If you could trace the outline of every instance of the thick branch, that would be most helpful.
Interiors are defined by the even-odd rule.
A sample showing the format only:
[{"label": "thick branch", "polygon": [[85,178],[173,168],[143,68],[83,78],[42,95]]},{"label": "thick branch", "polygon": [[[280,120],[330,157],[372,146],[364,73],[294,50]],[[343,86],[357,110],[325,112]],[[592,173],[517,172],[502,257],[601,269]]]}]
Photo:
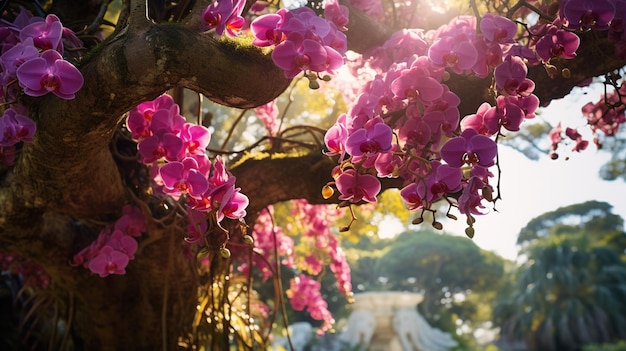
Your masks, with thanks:
[{"label": "thick branch", "polygon": [[[337,199],[337,194],[327,200],[322,197],[321,190],[324,185],[333,180],[331,176],[332,169],[337,165],[336,161],[318,152],[314,151],[306,154],[295,154],[291,155],[279,154],[256,154],[252,157],[248,158],[233,166],[231,170],[237,178],[237,184],[250,199],[248,212],[252,214],[256,213],[265,207],[272,204],[293,199],[304,199],[313,204],[328,204],[341,202]],[[402,187],[402,179],[381,179],[383,189]]]}]

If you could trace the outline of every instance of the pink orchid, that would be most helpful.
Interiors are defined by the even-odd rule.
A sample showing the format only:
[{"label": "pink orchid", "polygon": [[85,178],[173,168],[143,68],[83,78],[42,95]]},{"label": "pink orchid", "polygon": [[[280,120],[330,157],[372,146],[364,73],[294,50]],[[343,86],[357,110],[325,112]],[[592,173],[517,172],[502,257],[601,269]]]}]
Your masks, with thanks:
[{"label": "pink orchid", "polygon": [[520,57],[507,55],[503,62],[496,67],[494,73],[497,88],[504,93],[510,95],[517,95],[517,91],[527,78],[526,77],[528,70],[526,65]]},{"label": "pink orchid", "polygon": [[158,133],[160,134],[150,136],[138,143],[138,151],[142,158],[142,162],[146,164],[151,164],[156,161],[164,158],[169,161],[178,161],[181,157],[181,153],[183,150],[183,142],[177,135],[170,133]]},{"label": "pink orchid", "polygon": [[93,273],[99,274],[99,276],[103,278],[115,273],[121,275],[126,274],[125,269],[129,262],[129,257],[125,254],[119,251],[115,250],[110,246],[103,246],[100,250],[97,256],[96,256],[89,262],[88,267]]},{"label": "pink orchid", "polygon": [[487,41],[494,42],[501,44],[514,44],[514,37],[517,32],[517,25],[509,19],[505,17],[495,15],[487,12],[482,18],[480,22],[480,28],[482,33]]},{"label": "pink orchid", "polygon": [[396,98],[403,99],[407,98],[412,99],[417,99],[422,102],[427,103],[440,99],[444,91],[444,90],[439,81],[431,77],[420,68],[415,67],[403,73],[391,83],[390,88]]},{"label": "pink orchid", "polygon": [[423,198],[419,193],[417,183],[411,181],[411,183],[402,188],[400,192],[401,197],[407,206],[409,210],[414,210],[418,209],[423,208],[424,204]]},{"label": "pink orchid", "polygon": [[299,33],[294,33],[289,36],[287,40],[277,45],[272,53],[272,58],[276,65],[285,71],[286,78],[293,78],[301,72],[309,70],[316,72],[322,72],[326,70],[327,66],[328,53],[322,44],[315,40],[309,39],[304,39]]},{"label": "pink orchid", "polygon": [[183,143],[183,146],[187,154],[191,154],[204,155],[207,147],[210,141],[211,135],[209,129],[203,126],[189,123],[184,123],[184,124],[180,133],[180,137]]},{"label": "pink orchid", "polygon": [[162,109],[169,110],[176,104],[170,95],[162,94],[154,100],[141,103],[131,110],[126,120],[126,126],[131,132],[133,139],[140,140],[152,135],[152,131],[150,128],[153,116],[156,111]]},{"label": "pink orchid", "polygon": [[576,57],[576,51],[580,43],[580,38],[574,33],[559,29],[555,26],[550,26],[546,34],[539,39],[536,44],[536,51],[538,56],[545,62],[549,61],[552,58],[563,58],[570,59]]},{"label": "pink orchid", "polygon": [[451,193],[458,192],[461,188],[461,181],[463,177],[463,174],[460,168],[438,163],[440,161],[431,161],[431,175],[427,178],[425,182],[418,182],[418,192],[422,193],[421,197],[432,203]]},{"label": "pink orchid", "polygon": [[401,191],[401,196],[411,210],[430,205],[448,194],[461,190],[461,182],[463,174],[460,168],[442,164],[438,160],[430,161],[431,171],[425,179],[419,179],[404,187]]},{"label": "pink orchid", "polygon": [[562,2],[562,13],[569,23],[568,27],[576,29],[581,28],[587,29],[604,30],[610,29],[609,28],[610,23],[615,16],[616,8],[613,0],[568,0]]},{"label": "pink orchid", "polygon": [[255,113],[259,119],[264,125],[269,135],[271,136],[275,135],[278,131],[279,126],[278,119],[279,111],[276,103],[276,99],[271,101],[254,109]]},{"label": "pink orchid", "polygon": [[478,55],[477,51],[469,37],[463,34],[453,36],[446,36],[441,38],[433,44],[428,51],[428,56],[435,65],[451,68],[456,73],[460,74],[472,68],[477,61]]},{"label": "pink orchid", "polygon": [[340,5],[338,0],[326,0],[324,7],[324,18],[330,21],[338,28],[342,30],[346,30],[346,26],[349,21],[349,11],[347,7],[343,5]]},{"label": "pink orchid", "polygon": [[31,142],[36,131],[36,123],[26,116],[21,114],[13,108],[9,108],[4,111],[4,113],[0,119],[0,147],[7,147],[12,146],[20,142]]},{"label": "pink orchid", "polygon": [[566,136],[572,140],[576,142],[575,145],[572,150],[573,151],[579,152],[585,150],[588,146],[589,142],[588,141],[583,139],[582,135],[575,129],[567,127],[565,131]]},{"label": "pink orchid", "polygon": [[51,50],[47,50],[38,58],[34,58],[23,63],[16,71],[20,86],[24,88],[24,92],[28,95],[36,97],[44,95],[51,92],[63,99],[73,99],[76,92],[83,86],[83,76],[77,68],[68,62],[64,60],[58,52]]},{"label": "pink orchid", "polygon": [[494,160],[497,153],[497,146],[495,142],[487,136],[483,135],[472,129],[467,129],[462,132],[460,136],[451,139],[446,142],[441,149],[441,158],[453,167],[462,167],[464,164],[471,165],[477,164],[484,167],[489,167],[494,165]]},{"label": "pink orchid", "polygon": [[196,243],[201,243],[208,229],[207,214],[204,212],[188,208],[187,212],[189,223],[187,226],[187,237],[185,237],[185,241],[191,244]]},{"label": "pink orchid", "polygon": [[368,174],[360,174],[352,169],[348,169],[338,176],[335,182],[336,182],[337,190],[341,193],[339,197],[340,200],[348,200],[353,203],[356,203],[362,200],[369,202],[376,202],[376,195],[380,192],[381,186],[380,181],[375,176]]},{"label": "pink orchid", "polygon": [[519,131],[522,123],[525,117],[525,113],[519,105],[515,104],[516,100],[511,100],[504,96],[502,95],[497,97],[497,107],[493,116],[489,116],[489,118],[497,118],[499,126],[501,126],[510,131]]},{"label": "pink orchid", "polygon": [[209,185],[207,179],[197,170],[198,164],[193,158],[186,158],[179,162],[168,162],[159,169],[159,173],[164,184],[163,191],[177,200],[182,194],[189,194],[190,197],[201,198],[204,193],[208,189]]},{"label": "pink orchid", "polygon": [[535,113],[539,106],[540,101],[536,95],[532,94],[526,96],[507,96],[506,98],[508,103],[514,104],[521,108],[524,114],[524,119],[531,119],[535,118]]},{"label": "pink orchid", "polygon": [[458,205],[459,211],[463,214],[473,215],[475,214],[480,215],[484,213],[479,210],[485,207],[482,203],[483,198],[481,194],[483,189],[486,185],[482,180],[477,177],[471,177],[468,182],[468,185],[464,188],[462,193],[458,201]]},{"label": "pink orchid", "polygon": [[418,55],[422,56],[427,55],[428,45],[424,37],[424,31],[420,29],[403,29],[396,32],[383,44],[386,54],[390,54],[392,59],[397,62],[400,62],[413,55]]},{"label": "pink orchid", "polygon": [[488,136],[492,136],[499,131],[499,115],[495,107],[492,107],[489,103],[485,102],[479,106],[476,114],[469,115],[463,118],[460,123],[461,130],[465,130],[470,129],[474,130],[480,134]]},{"label": "pink orchid", "polygon": [[[279,10],[277,13],[261,15],[250,23],[250,29],[254,37],[253,45],[261,47],[277,45],[286,40],[286,36],[285,32],[279,29],[284,21],[284,17]],[[283,14],[286,10],[282,10]]]},{"label": "pink orchid", "polygon": [[129,205],[125,205],[123,208],[123,215],[115,222],[114,229],[119,230],[128,235],[134,237],[139,237],[146,229],[145,219],[140,209],[137,207]]},{"label": "pink orchid", "polygon": [[214,29],[218,35],[223,35],[225,30],[229,34],[235,36],[244,25],[245,21],[241,15],[245,4],[245,0],[217,0],[211,4],[203,11],[202,16],[204,22],[208,29]]},{"label": "pink orchid", "polygon": [[184,117],[180,113],[180,108],[177,104],[173,104],[169,109],[159,109],[154,112],[150,126],[150,128],[153,134],[166,133],[171,133],[177,135],[179,135],[184,126],[186,121]]},{"label": "pink orchid", "polygon": [[405,143],[405,147],[417,147],[429,144],[433,136],[440,136],[442,133],[432,133],[432,132],[428,124],[422,118],[416,117],[412,117],[407,120],[400,128],[398,132],[398,138],[400,141]]},{"label": "pink orchid", "polygon": [[391,144],[393,137],[393,132],[391,128],[383,122],[382,118],[378,117],[367,122],[364,127],[355,131],[350,135],[348,137],[345,144],[346,151],[351,155],[356,157],[373,153],[385,152],[391,149]]},{"label": "pink orchid", "polygon": [[340,155],[341,160],[345,154],[346,150],[345,144],[348,137],[348,133],[347,129],[345,125],[346,115],[344,114],[338,118],[336,123],[330,128],[326,132],[324,137],[324,141],[326,146],[328,150],[325,154],[331,156]]},{"label": "pink orchid", "polygon": [[130,260],[134,259],[134,255],[138,247],[137,241],[132,237],[126,234],[119,230],[113,230],[108,240],[105,244],[105,246],[109,246],[115,250],[120,252],[126,254]]},{"label": "pink orchid", "polygon": [[28,38],[23,42],[19,43],[3,53],[0,57],[0,82],[3,85],[8,85],[12,80],[16,78],[16,74],[17,70],[23,63],[35,58],[39,57],[39,53],[38,48],[34,47],[32,38]]},{"label": "pink orchid", "polygon": [[23,43],[27,38],[33,38],[34,46],[42,51],[51,50],[55,50],[62,54],[63,52],[62,37],[63,31],[63,27],[59,19],[56,15],[51,14],[51,15],[46,16],[45,21],[37,21],[30,24],[20,30],[20,39]]}]

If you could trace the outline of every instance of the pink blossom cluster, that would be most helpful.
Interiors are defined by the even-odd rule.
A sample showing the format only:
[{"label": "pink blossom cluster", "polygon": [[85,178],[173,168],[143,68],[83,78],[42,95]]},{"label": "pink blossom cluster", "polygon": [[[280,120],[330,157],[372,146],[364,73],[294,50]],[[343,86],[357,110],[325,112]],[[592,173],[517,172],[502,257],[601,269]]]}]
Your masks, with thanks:
[{"label": "pink blossom cluster", "polygon": [[28,116],[26,108],[18,102],[19,95],[23,93],[30,96],[37,97],[52,93],[62,99],[73,99],[76,92],[83,86],[83,77],[78,69],[63,58],[64,46],[79,47],[83,45],[72,31],[64,27],[55,15],[49,15],[45,18],[32,16],[23,8],[12,22],[0,19],[0,103],[6,106],[0,119],[0,154],[2,154],[2,162],[8,165],[12,164],[15,154],[15,144],[22,142],[31,142],[37,126]]},{"label": "pink blossom cluster", "polygon": [[[468,217],[468,225],[472,227],[473,215],[483,213],[483,200],[491,201],[492,185],[490,167],[495,165],[497,151],[496,138],[506,132],[517,132],[524,120],[534,118],[540,100],[533,94],[534,82],[527,78],[527,62],[539,63],[543,57],[538,53],[547,49],[546,61],[553,57],[572,58],[578,46],[578,36],[573,40],[560,27],[546,30],[546,34],[531,45],[520,46],[516,44],[517,24],[506,18],[486,13],[481,20],[478,32],[475,16],[459,16],[437,30],[425,32],[421,30],[403,30],[396,33],[382,46],[371,50],[361,61],[361,65],[375,71],[375,77],[365,85],[347,113],[341,114],[325,136],[326,154],[339,157],[339,164],[333,172],[333,184],[339,193],[339,199],[352,203],[375,202],[381,187],[379,178],[400,176],[405,182],[400,194],[411,210],[429,210],[434,202],[444,199]],[[444,83],[451,73],[486,77],[492,73],[494,78],[494,104],[486,102],[479,107],[477,113],[460,118],[458,107],[460,100]],[[541,43],[543,37],[551,38],[551,43]]]},{"label": "pink blossom cluster", "polygon": [[[280,227],[274,225],[272,218],[272,207],[268,208],[258,216],[252,234],[254,241],[254,254],[252,258],[253,267],[258,270],[263,280],[270,278],[278,267],[273,266],[277,258],[282,266],[300,272],[299,276],[290,282],[292,287],[288,295],[294,309],[301,311],[306,308],[314,319],[323,321],[323,325],[319,332],[324,333],[334,322],[332,315],[327,309],[326,303],[321,299],[320,290],[320,284],[311,277],[321,275],[325,266],[328,266],[336,278],[338,290],[349,298],[352,294],[350,270],[346,257],[335,235],[330,229],[334,227],[337,218],[341,215],[341,211],[333,206],[308,204],[305,200],[293,200],[291,213],[298,224],[287,228],[293,235],[298,234],[297,248],[293,238]],[[245,274],[250,274],[251,267],[246,263],[239,265],[238,270]],[[297,289],[316,289],[310,292],[302,293]],[[296,250],[306,254],[296,256]]]},{"label": "pink blossom cluster", "polygon": [[[490,137],[499,132],[501,126],[517,131],[522,120],[533,115],[534,110],[528,101],[533,85],[526,78],[526,68],[521,59],[504,56],[512,46],[517,25],[502,17],[487,15],[481,22],[481,34],[477,34],[475,17],[458,17],[436,31],[426,33],[418,30],[406,30],[395,33],[382,47],[373,50],[366,62],[378,72],[376,77],[366,85],[347,114],[342,114],[324,136],[328,155],[339,155],[340,164],[333,173],[334,184],[339,192],[339,199],[355,203],[362,201],[375,202],[381,187],[378,177],[402,177],[406,183],[400,194],[411,209],[428,209],[435,201],[461,193],[458,197],[458,206],[461,212],[469,215],[479,212],[482,189],[488,187],[489,167],[493,165],[497,150],[495,143]],[[460,74],[475,74],[483,77],[493,70],[497,71],[497,81],[506,95],[498,99],[499,106],[483,105],[483,110],[490,110],[488,121],[484,121],[482,114],[469,118],[462,134],[457,135],[460,119],[458,108],[460,100],[443,82],[447,70]],[[472,172],[463,172],[463,167],[470,167]]]},{"label": "pink blossom cluster", "polygon": [[63,99],[73,99],[76,92],[83,86],[83,77],[78,69],[63,58],[64,46],[64,40],[73,47],[78,47],[82,45],[72,31],[64,27],[56,15],[48,15],[45,19],[40,17],[32,17],[23,9],[13,22],[0,21],[0,38],[3,38],[0,59],[0,81],[3,87],[1,96],[4,102],[9,102],[17,97],[19,89],[15,89],[14,82],[16,82],[26,95],[37,97],[51,93]]},{"label": "pink blossom cluster", "polygon": [[279,124],[278,117],[279,112],[275,99],[265,104],[257,107],[254,110],[257,117],[264,125],[267,131],[269,136],[275,136],[278,132],[279,128]]},{"label": "pink blossom cluster", "polygon": [[[187,122],[180,112],[180,108],[169,95],[164,94],[151,101],[142,103],[130,111],[126,120],[126,126],[134,139],[138,142],[137,146],[141,162],[152,166],[153,184],[154,193],[170,196],[176,200],[185,197],[189,211],[202,212],[206,218],[215,218],[218,223],[224,218],[241,219],[246,216],[246,210],[249,200],[235,185],[236,178],[227,170],[221,157],[217,156],[212,165],[206,152],[206,148],[210,140],[210,132],[206,127]],[[189,242],[202,242],[204,233],[190,232]],[[190,216],[200,216],[191,213]]]},{"label": "pink blossom cluster", "polygon": [[320,290],[321,284],[308,275],[300,274],[290,280],[290,286],[286,293],[294,310],[299,311],[306,309],[312,318],[323,321],[323,325],[318,329],[318,334],[322,334],[331,329],[334,322],[332,315],[328,308],[327,302],[323,298]]},{"label": "pink blossom cluster", "polygon": [[347,49],[347,39],[342,30],[348,22],[347,8],[341,6],[335,1],[326,2],[325,12],[326,18],[318,17],[313,10],[307,7],[290,10],[283,8],[274,13],[261,15],[250,23],[250,29],[254,37],[253,44],[260,47],[275,46],[272,54],[272,58],[276,65],[283,69],[286,77],[291,78],[302,72],[314,72],[318,73],[325,72],[332,74],[343,65],[344,55]]},{"label": "pink blossom cluster", "polygon": [[0,272],[9,272],[20,276],[21,282],[24,285],[46,289],[50,282],[50,277],[48,276],[40,265],[31,260],[9,252],[0,251]]},{"label": "pink blossom cluster", "polygon": [[130,260],[134,259],[134,255],[138,247],[136,238],[140,237],[145,230],[145,219],[140,209],[134,206],[126,205],[123,209],[123,215],[112,225],[106,227],[100,231],[95,241],[74,256],[72,262],[74,266],[83,266],[103,278],[113,274],[122,275],[126,273],[125,269]]},{"label": "pink blossom cluster", "polygon": [[[261,212],[257,218],[253,228],[252,235],[254,239],[254,250],[256,254],[252,257],[253,263],[253,267],[259,271],[262,281],[265,281],[274,275],[274,270],[279,268],[273,266],[274,263],[277,259],[284,266],[291,269],[295,268],[295,258],[294,241],[290,236],[286,235],[281,227],[275,226],[272,219],[273,214],[272,206]],[[238,267],[240,272],[249,273],[251,267],[244,263]],[[272,265],[268,266],[268,263]]]},{"label": "pink blossom cluster", "polygon": [[304,200],[295,200],[291,202],[293,206],[292,213],[301,226],[300,245],[308,246],[307,253],[304,257],[298,264],[298,268],[313,275],[317,275],[321,273],[323,266],[327,264],[334,275],[337,282],[337,287],[340,293],[349,296],[352,294],[351,274],[345,253],[344,253],[336,236],[331,230],[336,225],[336,221],[341,214],[341,212],[333,206],[323,205],[314,205],[310,204]]},{"label": "pink blossom cluster", "polygon": [[595,143],[600,146],[599,132],[605,136],[615,136],[619,130],[620,125],[626,122],[626,86],[622,85],[620,88],[606,95],[601,96],[599,100],[594,103],[590,102],[582,107],[582,114],[586,117],[588,124],[595,136]]}]

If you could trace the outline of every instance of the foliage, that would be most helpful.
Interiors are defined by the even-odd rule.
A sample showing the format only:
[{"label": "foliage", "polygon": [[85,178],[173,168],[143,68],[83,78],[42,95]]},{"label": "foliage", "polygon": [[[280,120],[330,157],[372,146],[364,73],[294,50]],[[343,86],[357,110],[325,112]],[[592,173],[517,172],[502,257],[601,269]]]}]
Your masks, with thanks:
[{"label": "foliage", "polygon": [[587,345],[583,347],[583,351],[622,351],[626,350],[626,341],[618,341],[620,342],[609,344]]},{"label": "foliage", "polygon": [[[359,250],[354,250],[354,259],[350,261],[353,275],[353,283],[358,291],[368,291],[387,290],[420,292],[424,295],[424,300],[417,306],[420,312],[431,324],[456,336],[460,322],[472,330],[490,319],[491,313],[488,302],[496,298],[493,294],[504,274],[504,260],[493,253],[483,250],[466,238],[426,231],[406,232],[392,239],[379,241],[388,247],[376,250],[376,243],[370,246],[362,245]],[[459,340],[466,348],[473,337],[467,336],[468,340]]]},{"label": "foliage", "polygon": [[551,212],[546,213],[531,220],[519,233],[517,243],[521,245],[532,243],[536,239],[548,237],[552,235],[558,235],[559,233],[568,234],[583,232],[592,240],[602,244],[615,247],[618,251],[623,250],[626,246],[626,233],[623,232],[624,221],[620,216],[616,215],[611,212],[612,206],[608,203],[596,201],[587,201],[588,202],[563,207]]},{"label": "foliage", "polygon": [[[624,317],[626,312],[626,263],[623,259],[623,245],[619,239],[625,234],[620,229],[622,218],[611,213],[607,203],[588,202],[561,208],[533,219],[520,233],[526,235],[526,246],[523,251],[526,260],[516,271],[514,284],[501,291],[502,297],[495,310],[496,322],[502,326],[501,334],[506,338],[525,341],[532,350],[580,350],[585,344],[611,342],[626,338],[626,321]],[[579,220],[567,224],[573,217]]]}]

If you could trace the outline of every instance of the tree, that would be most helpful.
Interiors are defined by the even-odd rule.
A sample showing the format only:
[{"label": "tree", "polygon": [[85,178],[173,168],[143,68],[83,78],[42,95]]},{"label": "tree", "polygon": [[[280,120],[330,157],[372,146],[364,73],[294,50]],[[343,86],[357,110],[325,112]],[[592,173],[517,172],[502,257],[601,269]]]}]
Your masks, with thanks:
[{"label": "tree", "polygon": [[[43,300],[30,305],[50,308],[30,323],[30,329],[47,332],[50,347],[98,350],[176,348],[179,343],[212,343],[215,349],[229,343],[232,299],[240,299],[240,306],[251,306],[250,284],[230,282],[231,260],[254,256],[246,220],[251,229],[270,204],[293,199],[305,199],[312,204],[357,204],[374,201],[380,190],[395,187],[412,210],[421,211],[414,222],[420,222],[441,198],[466,217],[469,237],[481,206],[499,197],[488,170],[496,161],[496,139],[517,129],[523,118],[531,118],[538,102],[545,105],[593,77],[606,75],[608,84],[619,92],[620,81],[614,73],[624,66],[621,2],[602,1],[606,6],[587,5],[590,12],[582,11],[577,0],[562,2],[560,16],[555,5],[490,1],[480,8],[472,1],[472,16],[454,19],[438,32],[397,31],[423,24],[428,26],[429,6],[416,2],[327,3],[323,22],[309,9],[282,11],[262,17],[260,13],[277,11],[277,2],[270,2],[264,11],[250,1],[107,1],[2,1],[2,156],[0,199],[0,248],[41,265],[50,281]],[[378,77],[370,82],[351,80],[364,89],[358,100],[346,84],[343,91],[350,109],[332,128],[281,128],[267,104],[284,92],[301,70],[312,89],[323,84],[340,69],[347,49],[366,55],[349,63],[353,70]],[[180,120],[179,107],[188,108],[179,89],[184,87],[224,106],[246,110],[264,105],[269,134],[239,153],[221,149],[206,157],[207,131]],[[343,257],[331,232],[325,230],[327,261],[345,293],[350,292]],[[540,16],[538,25],[520,25],[486,11],[525,21],[530,10]],[[257,19],[251,30],[255,37],[230,38],[245,28],[242,15]],[[256,241],[262,241],[261,233],[276,238],[278,231],[257,223]],[[197,123],[216,126],[197,104]],[[299,307],[321,306],[316,294]],[[197,275],[195,255],[201,256],[203,275]],[[573,131],[565,130],[567,137],[583,145]],[[302,291],[292,284],[291,295],[297,299]],[[190,208],[205,210],[199,215],[185,213]],[[269,264],[280,253],[268,250]],[[183,244],[185,237],[203,248]],[[273,54],[257,45],[273,45]],[[308,5],[322,12],[316,1]],[[326,155],[320,153],[324,136]],[[224,158],[234,156],[224,169]],[[176,99],[161,95],[169,90]],[[330,320],[325,312],[317,317]]]},{"label": "tree", "polygon": [[560,233],[567,234],[583,232],[590,239],[598,243],[613,247],[619,252],[623,253],[626,247],[626,234],[623,230],[624,226],[623,219],[618,215],[611,212],[612,206],[608,203],[596,201],[588,201],[586,202],[563,207],[551,212],[546,213],[531,220],[519,233],[517,243],[524,246],[529,244],[538,239],[556,235]]},{"label": "tree", "polygon": [[499,306],[498,312],[502,319],[502,335],[519,340],[524,340],[532,350],[581,350],[585,344],[613,342],[625,338],[626,321],[624,318],[625,306],[623,302],[625,297],[626,266],[617,253],[607,247],[593,247],[581,237],[577,240],[560,238],[561,240],[543,239],[529,250],[529,260],[520,268],[517,280],[517,289],[508,302]]},{"label": "tree", "polygon": [[[422,292],[425,298],[419,305],[420,311],[432,324],[455,334],[457,318],[478,325],[477,311],[479,303],[474,299],[475,295],[482,296],[481,303],[484,303],[489,294],[499,283],[504,273],[504,260],[493,253],[480,249],[476,244],[461,237],[424,231],[420,232],[406,232],[395,238],[388,251],[380,258],[377,269],[387,282],[385,289]],[[355,278],[355,284],[359,283]]]},{"label": "tree", "polygon": [[505,337],[525,341],[532,350],[582,350],[584,345],[614,342],[625,338],[624,302],[626,283],[626,265],[623,259],[623,230],[619,230],[623,221],[621,217],[611,213],[611,206],[605,203],[592,201],[560,208],[533,219],[521,230],[518,242],[525,242],[522,253],[527,259],[516,271],[514,285],[503,291],[502,299],[494,312],[502,328],[501,334]]}]

